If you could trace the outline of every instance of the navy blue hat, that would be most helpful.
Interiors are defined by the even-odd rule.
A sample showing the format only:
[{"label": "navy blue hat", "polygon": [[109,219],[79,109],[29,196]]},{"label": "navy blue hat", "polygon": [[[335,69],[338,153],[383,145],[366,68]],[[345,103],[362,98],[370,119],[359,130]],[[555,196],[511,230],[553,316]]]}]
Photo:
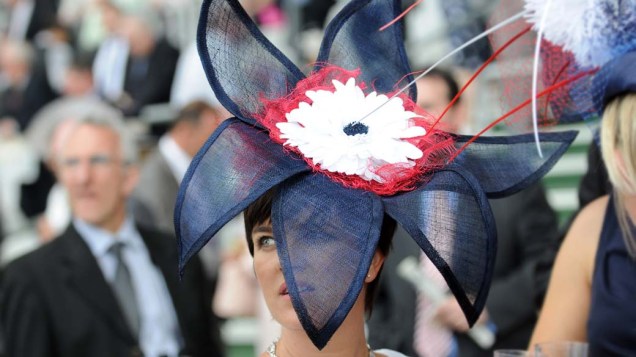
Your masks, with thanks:
[{"label": "navy blue hat", "polygon": [[620,95],[631,92],[636,92],[636,52],[630,52],[608,63],[601,71],[602,72],[598,75],[605,78],[605,89],[603,92],[603,106],[607,105],[612,99]]},{"label": "navy blue hat", "polygon": [[579,1],[525,0],[529,20],[550,45],[542,48],[549,49],[556,48],[566,55],[566,61],[553,61],[558,55],[553,50],[543,63],[544,72],[552,71],[572,75],[590,70],[594,74],[577,81],[570,89],[571,100],[562,106],[562,115],[575,120],[590,120],[599,119],[607,103],[616,96],[629,92],[634,92],[636,88],[636,7],[636,0],[615,1],[611,0]]},{"label": "navy blue hat", "polygon": [[351,0],[329,25],[313,72],[307,76],[266,39],[236,0],[207,0],[203,3],[198,32],[199,52],[209,81],[219,101],[237,117],[225,121],[209,138],[191,164],[181,185],[175,211],[175,228],[179,239],[180,270],[222,226],[262,195],[276,186],[271,216],[279,259],[294,309],[305,331],[317,347],[322,349],[346,317],[360,293],[379,238],[384,212],[401,224],[441,272],[471,325],[477,320],[484,306],[491,280],[496,249],[496,231],[488,199],[512,194],[538,181],[563,154],[577,133],[571,132],[542,134],[543,159],[536,154],[532,135],[485,137],[454,136],[431,127],[431,117],[414,106],[415,86],[407,94],[389,98],[400,83],[411,78],[400,25],[381,31],[376,30],[399,14],[401,2],[392,0]]}]

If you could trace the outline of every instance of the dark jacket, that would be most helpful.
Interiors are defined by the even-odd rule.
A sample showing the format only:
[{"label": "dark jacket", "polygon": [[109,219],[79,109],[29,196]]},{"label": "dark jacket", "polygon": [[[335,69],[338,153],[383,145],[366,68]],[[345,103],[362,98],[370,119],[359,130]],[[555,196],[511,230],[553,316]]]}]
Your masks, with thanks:
[{"label": "dark jacket", "polygon": [[[536,185],[510,197],[490,201],[497,227],[498,247],[492,282],[486,306],[491,319],[497,327],[497,336],[495,346],[489,351],[482,350],[474,342],[464,335],[456,335],[458,346],[458,356],[465,357],[478,356],[491,357],[494,349],[504,348],[515,349],[526,349],[537,317],[535,299],[537,289],[545,291],[537,282],[542,281],[547,283],[547,279],[538,279],[536,266],[546,250],[553,251],[558,249],[557,217],[547,202],[543,188]],[[380,283],[379,292],[369,324],[370,343],[373,348],[386,348],[393,349],[414,357],[418,356],[413,350],[413,339],[417,296],[413,286],[408,282],[397,275],[396,267],[405,257],[412,256],[419,258],[421,250],[405,231],[399,228],[393,242],[393,250],[386,260]]]},{"label": "dark jacket", "polygon": [[[137,342],[125,321],[114,294],[109,286],[88,246],[72,226],[59,238],[10,264],[3,277],[2,298],[0,304],[0,319],[5,336],[7,356],[12,357],[75,357],[91,357],[140,356],[141,352]],[[211,296],[207,291],[200,263],[195,258],[189,265],[181,282],[177,273],[177,250],[174,238],[139,228],[152,260],[163,274],[174,305],[178,321],[184,341],[183,355],[206,357],[223,355],[218,327],[211,313]]]}]

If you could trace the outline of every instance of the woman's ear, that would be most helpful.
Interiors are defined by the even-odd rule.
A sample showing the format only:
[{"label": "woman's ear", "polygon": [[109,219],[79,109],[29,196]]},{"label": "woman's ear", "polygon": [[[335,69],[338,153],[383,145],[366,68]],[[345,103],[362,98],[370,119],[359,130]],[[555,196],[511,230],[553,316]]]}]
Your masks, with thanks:
[{"label": "woman's ear", "polygon": [[367,275],[364,282],[368,283],[372,282],[377,276],[384,262],[385,258],[385,256],[378,250],[376,250],[368,271]]}]

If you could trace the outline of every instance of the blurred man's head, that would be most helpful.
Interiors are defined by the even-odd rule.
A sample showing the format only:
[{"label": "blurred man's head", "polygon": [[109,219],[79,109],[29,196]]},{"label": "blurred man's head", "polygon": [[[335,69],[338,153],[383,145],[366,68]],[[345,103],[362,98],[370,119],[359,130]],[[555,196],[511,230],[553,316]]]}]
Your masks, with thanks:
[{"label": "blurred man's head", "polygon": [[60,149],[58,160],[59,179],[69,194],[72,211],[74,216],[88,223],[109,231],[114,232],[119,229],[126,216],[126,200],[131,193],[136,183],[138,175],[136,166],[137,154],[134,140],[125,127],[120,117],[96,116],[78,118],[74,127],[66,134],[66,141]]},{"label": "blurred man's head", "polygon": [[61,150],[66,144],[69,134],[74,131],[76,124],[75,120],[70,117],[66,119],[63,119],[53,127],[49,140],[47,154],[45,161],[52,172],[58,172],[57,168],[59,163],[58,160],[61,154]]},{"label": "blurred man's head", "polygon": [[94,84],[92,70],[92,61],[90,57],[91,56],[83,55],[75,58],[67,70],[64,80],[63,93],[65,96],[74,97],[79,97],[92,94],[94,89]]},{"label": "blurred man's head", "polygon": [[206,102],[202,101],[194,101],[182,108],[175,123],[171,129],[170,134],[180,147],[192,157],[194,156],[203,145],[207,139],[226,117],[222,114],[224,111],[212,106]]},{"label": "blurred man's head", "polygon": [[[425,76],[417,81],[417,104],[436,118],[440,116],[448,105],[457,94],[459,89],[458,85],[451,73],[437,68],[431,71]],[[456,107],[460,103],[459,99],[454,105],[444,116],[442,122],[446,124],[448,130],[454,132],[460,131],[463,124],[463,119],[458,117]]]},{"label": "blurred man's head", "polygon": [[134,57],[145,57],[151,54],[154,48],[156,41],[156,34],[151,19],[135,15],[128,15],[123,17],[119,23],[119,27],[118,32],[122,37],[126,39],[130,47],[130,55]]},{"label": "blurred man's head", "polygon": [[119,27],[119,23],[123,15],[120,9],[114,3],[109,0],[97,0],[96,3],[99,8],[99,12],[101,17],[102,24],[106,30],[110,33],[115,33]]},{"label": "blurred man's head", "polygon": [[8,8],[12,8],[16,6],[21,0],[4,0],[0,3],[4,3]]},{"label": "blurred man's head", "polygon": [[0,44],[0,71],[11,86],[22,85],[28,78],[30,74],[32,64],[34,60],[34,50],[28,43],[24,42],[10,40],[6,40]]}]

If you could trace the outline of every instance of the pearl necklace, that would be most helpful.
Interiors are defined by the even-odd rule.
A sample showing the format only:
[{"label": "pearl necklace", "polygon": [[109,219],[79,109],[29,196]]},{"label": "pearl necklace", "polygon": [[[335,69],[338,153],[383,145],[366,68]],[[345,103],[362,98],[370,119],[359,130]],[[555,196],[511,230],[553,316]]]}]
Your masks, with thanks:
[{"label": "pearl necklace", "polygon": [[[278,341],[279,340],[275,340],[269,345],[266,351],[269,355],[269,357],[278,357],[276,354],[276,345]],[[367,343],[367,347],[369,351],[369,357],[376,357],[376,356],[374,352]]]}]

